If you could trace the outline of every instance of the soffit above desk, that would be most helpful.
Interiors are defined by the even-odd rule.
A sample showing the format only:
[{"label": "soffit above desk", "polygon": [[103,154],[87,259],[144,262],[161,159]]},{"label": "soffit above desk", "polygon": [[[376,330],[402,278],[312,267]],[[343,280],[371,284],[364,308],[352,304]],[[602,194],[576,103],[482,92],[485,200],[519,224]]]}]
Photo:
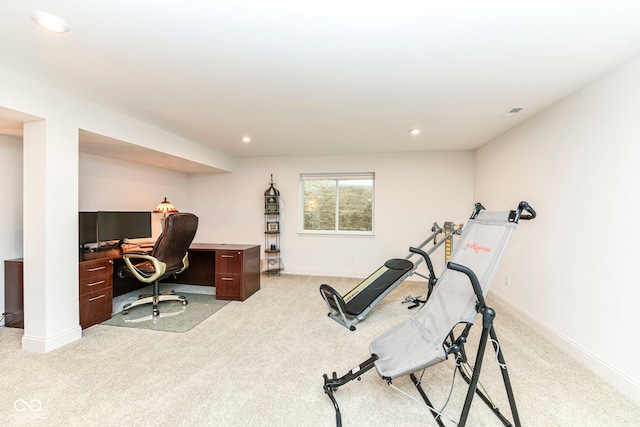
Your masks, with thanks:
[{"label": "soffit above desk", "polygon": [[190,174],[219,173],[227,172],[211,166],[161,152],[91,132],[81,129],[79,132],[79,151],[85,153],[105,157],[167,169]]},{"label": "soffit above desk", "polygon": [[[224,173],[229,172],[208,165],[129,143],[113,138],[80,129],[79,134],[79,151],[84,153],[166,169],[189,174],[201,174]],[[25,121],[42,120],[37,117],[0,107],[0,135],[4,135],[19,138],[23,138],[23,127]]]}]

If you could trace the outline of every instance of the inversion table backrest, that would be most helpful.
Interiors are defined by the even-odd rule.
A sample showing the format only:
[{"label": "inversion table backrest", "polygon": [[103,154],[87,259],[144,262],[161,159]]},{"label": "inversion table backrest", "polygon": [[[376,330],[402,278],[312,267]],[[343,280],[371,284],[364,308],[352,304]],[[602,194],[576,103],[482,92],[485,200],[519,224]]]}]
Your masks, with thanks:
[{"label": "inversion table backrest", "polygon": [[[384,333],[370,343],[370,353],[379,356],[375,363],[376,369],[382,377],[391,379],[421,370],[446,359],[446,353],[443,345],[451,330],[460,322],[473,323],[476,316],[476,308],[477,299],[468,276],[462,273],[446,268],[439,278],[431,295],[420,311],[410,319]],[[452,254],[450,262],[470,268],[476,275],[482,288],[483,297],[487,294],[512,233],[517,224],[509,221],[510,211],[491,211],[481,210],[475,218],[469,220],[462,233]]]}]

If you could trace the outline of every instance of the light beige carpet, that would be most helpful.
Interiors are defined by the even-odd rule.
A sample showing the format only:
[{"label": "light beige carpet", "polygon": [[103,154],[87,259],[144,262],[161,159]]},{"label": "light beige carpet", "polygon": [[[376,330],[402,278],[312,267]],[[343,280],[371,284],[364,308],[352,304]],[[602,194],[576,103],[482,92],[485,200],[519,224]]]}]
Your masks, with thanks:
[{"label": "light beige carpet", "polygon": [[[185,334],[97,325],[84,331],[84,338],[47,354],[31,354],[20,349],[21,330],[0,328],[0,425],[5,426],[297,426],[335,426],[334,409],[322,388],[322,375],[336,370],[340,376],[367,358],[371,339],[414,313],[400,303],[406,295],[424,293],[424,282],[406,282],[393,292],[352,333],[326,316],[327,310],[317,288],[326,282],[344,294],[359,280],[285,275],[262,278],[262,289],[245,302],[231,302]],[[639,426],[640,407],[497,306],[496,328],[509,368],[523,426]],[[335,393],[342,410],[344,426],[435,426],[430,414],[422,406],[391,388],[372,370]],[[450,388],[453,365],[447,361],[428,369],[423,382],[435,405],[443,405]],[[488,351],[481,381],[504,412],[509,413],[500,385],[500,378],[493,352]],[[496,420],[478,399],[471,410],[468,426],[496,426]],[[465,390],[457,385],[446,412],[457,419]],[[395,385],[418,397],[407,378],[394,381]],[[39,410],[25,408],[24,403],[39,402]]]}]

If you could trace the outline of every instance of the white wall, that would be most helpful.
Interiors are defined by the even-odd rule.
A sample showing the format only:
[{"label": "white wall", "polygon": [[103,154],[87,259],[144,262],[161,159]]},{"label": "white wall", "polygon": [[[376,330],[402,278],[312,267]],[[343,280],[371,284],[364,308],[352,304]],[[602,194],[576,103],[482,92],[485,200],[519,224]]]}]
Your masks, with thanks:
[{"label": "white wall", "polygon": [[[196,240],[202,242],[259,244],[264,247],[264,191],[268,188],[271,173],[281,194],[281,253],[286,268],[282,273],[356,277],[365,277],[389,258],[406,256],[409,246],[418,244],[430,234],[433,221],[442,226],[445,221],[465,222],[473,208],[472,190],[473,156],[470,151],[460,152],[417,153],[396,153],[338,156],[238,158],[233,174],[201,176],[191,175],[190,184],[193,211],[202,219]],[[299,177],[301,173],[375,172],[375,236],[314,236],[299,234]]]},{"label": "white wall", "polygon": [[[475,155],[474,196],[488,207],[502,208],[515,206],[519,200],[528,200],[540,216],[532,222],[521,222],[493,290],[511,304],[522,317],[559,345],[640,402],[640,366],[637,362],[639,345],[635,317],[640,299],[640,286],[635,268],[638,262],[637,250],[640,227],[635,217],[640,210],[637,184],[640,180],[638,161],[640,154],[640,60],[635,60],[578,92],[478,150]],[[504,277],[511,275],[511,286],[504,286]]]},{"label": "white wall", "polygon": [[[189,181],[188,174],[150,166],[93,155],[85,153],[80,153],[79,162],[79,211],[113,210],[132,211],[138,210],[143,211],[153,210],[165,197],[180,211],[186,212],[190,211],[189,193],[188,189]],[[152,214],[154,239],[160,234],[160,219],[163,214]]]},{"label": "white wall", "polygon": [[[22,174],[23,146],[21,138],[8,137],[0,135],[0,180],[3,184],[2,198],[4,207],[0,211],[0,259],[1,263],[0,268],[0,310],[4,313],[4,260],[19,258],[23,256],[22,236],[23,232],[22,215],[23,211],[22,204],[23,197]],[[0,324],[5,324],[3,319]]]}]

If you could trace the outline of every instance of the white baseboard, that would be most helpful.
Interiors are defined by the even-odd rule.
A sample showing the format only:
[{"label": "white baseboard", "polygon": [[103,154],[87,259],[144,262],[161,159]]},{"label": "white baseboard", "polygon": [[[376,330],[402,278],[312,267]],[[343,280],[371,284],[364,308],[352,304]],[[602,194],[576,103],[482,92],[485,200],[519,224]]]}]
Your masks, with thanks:
[{"label": "white baseboard", "polygon": [[494,292],[490,292],[491,296],[499,301],[507,310],[521,321],[533,329],[562,350],[570,355],[635,402],[640,404],[640,384],[603,360],[590,352],[572,340],[529,313],[518,305],[498,294]]},{"label": "white baseboard", "polygon": [[82,328],[78,326],[54,336],[45,338],[23,335],[22,340],[22,349],[28,351],[39,353],[46,353],[61,347],[79,339],[82,338]]}]

